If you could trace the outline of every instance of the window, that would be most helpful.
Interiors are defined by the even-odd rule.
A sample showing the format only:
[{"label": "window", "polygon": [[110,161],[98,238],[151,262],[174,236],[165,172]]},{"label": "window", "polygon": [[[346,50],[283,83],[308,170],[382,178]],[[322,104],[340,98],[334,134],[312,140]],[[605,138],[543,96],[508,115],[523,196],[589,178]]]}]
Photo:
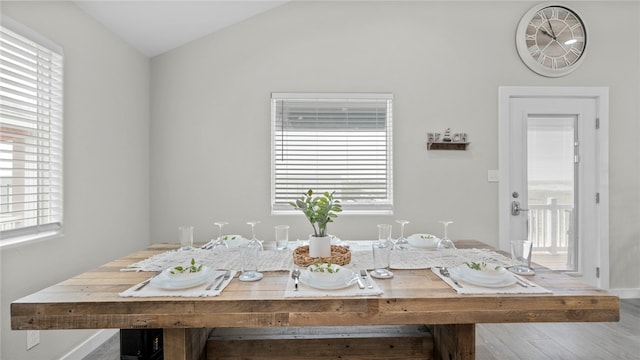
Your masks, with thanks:
[{"label": "window", "polygon": [[294,211],[288,203],[298,198],[309,189],[319,192],[334,191],[342,203],[344,212],[362,212],[391,213],[393,209],[392,184],[392,94],[367,94],[355,93],[343,94],[273,93],[271,102],[272,124],[272,213],[284,213]]},{"label": "window", "polygon": [[9,19],[3,16],[0,31],[0,220],[0,246],[28,238],[60,233],[62,229],[62,95],[62,51],[58,46]]}]

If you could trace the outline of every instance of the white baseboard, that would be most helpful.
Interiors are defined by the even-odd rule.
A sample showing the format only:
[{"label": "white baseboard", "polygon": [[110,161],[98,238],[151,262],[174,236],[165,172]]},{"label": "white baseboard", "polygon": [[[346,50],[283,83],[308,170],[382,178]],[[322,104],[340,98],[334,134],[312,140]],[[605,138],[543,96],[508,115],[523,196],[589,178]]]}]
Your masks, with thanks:
[{"label": "white baseboard", "polygon": [[640,288],[633,288],[621,289],[617,288],[619,289],[609,289],[608,291],[616,295],[622,299],[640,299]]},{"label": "white baseboard", "polygon": [[81,360],[92,352],[120,331],[117,329],[104,329],[98,331],[72,350],[59,359],[62,360]]}]

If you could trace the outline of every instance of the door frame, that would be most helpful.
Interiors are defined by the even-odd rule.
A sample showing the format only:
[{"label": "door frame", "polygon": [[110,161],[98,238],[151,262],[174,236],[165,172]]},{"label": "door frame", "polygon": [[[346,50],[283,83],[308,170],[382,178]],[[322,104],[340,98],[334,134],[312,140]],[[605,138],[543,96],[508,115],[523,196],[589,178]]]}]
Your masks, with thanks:
[{"label": "door frame", "polygon": [[599,121],[599,127],[596,134],[597,168],[597,183],[596,187],[599,194],[599,202],[596,208],[597,246],[596,251],[598,258],[596,262],[599,268],[599,275],[596,286],[605,289],[609,289],[609,153],[609,87],[529,87],[505,86],[499,88],[499,149],[499,188],[498,192],[499,248],[504,251],[509,251],[510,244],[509,213],[511,199],[510,190],[510,121],[511,99],[515,98],[548,99],[571,98],[580,98],[595,99],[597,105],[596,116]]}]

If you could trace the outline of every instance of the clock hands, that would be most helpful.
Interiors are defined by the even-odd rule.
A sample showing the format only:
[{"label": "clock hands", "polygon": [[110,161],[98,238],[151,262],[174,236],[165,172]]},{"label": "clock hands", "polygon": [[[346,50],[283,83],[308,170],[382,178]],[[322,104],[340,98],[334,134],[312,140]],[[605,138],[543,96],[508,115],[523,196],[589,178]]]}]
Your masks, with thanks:
[{"label": "clock hands", "polygon": [[549,28],[551,31],[553,40],[557,40],[556,35],[554,31],[551,23],[548,17],[546,18],[549,26]]},{"label": "clock hands", "polygon": [[545,28],[541,27],[540,28],[541,32],[553,39],[555,40],[555,37],[546,30]]}]

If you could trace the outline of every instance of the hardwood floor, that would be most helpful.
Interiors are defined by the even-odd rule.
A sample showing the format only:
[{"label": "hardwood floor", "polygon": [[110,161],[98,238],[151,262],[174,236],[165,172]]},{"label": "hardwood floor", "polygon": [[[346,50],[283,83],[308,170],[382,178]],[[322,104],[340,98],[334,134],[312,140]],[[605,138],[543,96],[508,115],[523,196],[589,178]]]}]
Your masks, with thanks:
[{"label": "hardwood floor", "polygon": [[621,301],[621,321],[616,323],[559,323],[501,324],[482,324],[477,327],[476,344],[477,360],[530,360],[563,359],[571,360],[575,359],[596,360],[640,359],[640,299],[627,299]]},{"label": "hardwood floor", "polygon": [[[476,343],[477,359],[482,360],[633,360],[640,360],[640,299],[626,299],[621,301],[621,321],[616,323],[540,323],[518,324],[484,324],[477,327]],[[119,337],[116,335],[82,360],[119,360]]]}]

